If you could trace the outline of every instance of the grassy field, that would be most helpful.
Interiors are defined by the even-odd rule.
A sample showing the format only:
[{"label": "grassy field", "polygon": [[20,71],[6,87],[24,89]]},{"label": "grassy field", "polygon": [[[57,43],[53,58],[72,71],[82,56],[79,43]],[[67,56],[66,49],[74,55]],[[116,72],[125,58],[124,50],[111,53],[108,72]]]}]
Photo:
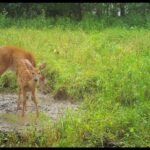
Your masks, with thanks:
[{"label": "grassy field", "polygon": [[[103,29],[96,29],[84,30],[84,28],[79,26],[74,29],[72,24],[66,24],[66,28],[65,28],[58,24],[51,27],[37,28],[33,27],[24,21],[22,24],[28,24],[20,27],[13,25],[7,28],[0,27],[0,45],[15,45],[26,49],[32,51],[35,56],[38,63],[47,62],[47,68],[44,70],[48,81],[48,85],[52,90],[53,95],[63,88],[68,94],[71,97],[78,101],[84,101],[77,112],[67,111],[61,119],[55,125],[51,121],[46,129],[41,133],[36,132],[33,127],[32,131],[27,132],[23,135],[25,140],[18,139],[15,134],[8,136],[9,142],[5,145],[3,142],[3,135],[0,136],[0,143],[4,146],[36,146],[81,147],[83,146],[88,147],[101,147],[106,146],[110,143],[119,144],[123,147],[150,147],[150,137],[149,133],[150,129],[150,49],[150,32],[148,28],[132,27],[111,27]],[[0,91],[16,91],[17,89],[15,74],[9,71],[0,77]]]}]

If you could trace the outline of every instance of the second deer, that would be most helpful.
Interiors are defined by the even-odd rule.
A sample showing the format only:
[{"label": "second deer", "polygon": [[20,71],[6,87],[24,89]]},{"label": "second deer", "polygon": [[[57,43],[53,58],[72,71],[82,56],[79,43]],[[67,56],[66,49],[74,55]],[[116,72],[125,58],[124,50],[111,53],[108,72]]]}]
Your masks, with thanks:
[{"label": "second deer", "polygon": [[22,100],[22,106],[23,104],[22,111],[22,117],[24,116],[26,107],[27,96],[27,92],[30,92],[32,95],[32,99],[35,104],[36,108],[36,111],[37,117],[39,116],[38,105],[35,92],[36,92],[36,87],[40,86],[39,83],[41,76],[42,78],[41,71],[41,70],[45,68],[46,66],[45,62],[38,67],[33,67],[29,60],[25,59],[21,59],[17,64],[16,72],[18,85],[19,85],[19,97],[17,107],[19,110],[20,106]]}]

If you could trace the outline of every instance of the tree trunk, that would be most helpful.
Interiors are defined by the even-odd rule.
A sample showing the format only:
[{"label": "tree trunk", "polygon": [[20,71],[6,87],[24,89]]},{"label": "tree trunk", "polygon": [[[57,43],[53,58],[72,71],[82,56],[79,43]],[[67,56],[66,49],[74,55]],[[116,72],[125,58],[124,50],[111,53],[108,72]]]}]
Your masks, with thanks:
[{"label": "tree trunk", "polygon": [[120,3],[120,16],[125,16],[125,6],[124,8],[125,4],[126,3]]},{"label": "tree trunk", "polygon": [[74,11],[75,18],[79,21],[82,19],[82,12],[81,3],[77,3]]}]

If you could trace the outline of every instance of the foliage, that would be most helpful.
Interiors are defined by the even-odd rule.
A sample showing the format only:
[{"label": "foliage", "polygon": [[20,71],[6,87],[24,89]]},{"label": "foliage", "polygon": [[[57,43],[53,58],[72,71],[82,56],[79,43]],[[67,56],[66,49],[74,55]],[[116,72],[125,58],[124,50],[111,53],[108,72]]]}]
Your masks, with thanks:
[{"label": "foliage", "polygon": [[[2,146],[31,146],[76,147],[106,147],[111,143],[114,147],[118,145],[125,147],[150,147],[150,135],[149,137],[150,123],[150,105],[149,101],[150,97],[150,75],[149,77],[150,69],[150,50],[150,33],[147,27],[143,28],[139,25],[130,27],[121,21],[117,24],[118,21],[111,25],[112,20],[107,25],[105,21],[95,19],[88,17],[79,23],[63,18],[54,23],[52,19],[34,19],[30,20],[20,19],[12,21],[11,25],[6,24],[8,28],[4,27],[6,17],[2,16],[3,20],[0,26],[0,32],[1,36],[0,41],[0,45],[15,45],[26,49],[33,52],[38,63],[40,63],[46,60],[48,65],[44,72],[48,81],[48,85],[52,88],[52,95],[62,87],[66,90],[69,95],[75,99],[82,101],[80,108],[75,112],[68,110],[58,121],[53,127],[53,122],[48,122],[49,128],[40,133],[33,128],[24,134],[23,140],[16,140],[15,136],[8,137],[9,141],[6,145],[3,136],[0,136],[0,141]],[[0,78],[0,88],[2,91],[5,87],[10,90],[16,90],[15,74],[8,72]]]}]

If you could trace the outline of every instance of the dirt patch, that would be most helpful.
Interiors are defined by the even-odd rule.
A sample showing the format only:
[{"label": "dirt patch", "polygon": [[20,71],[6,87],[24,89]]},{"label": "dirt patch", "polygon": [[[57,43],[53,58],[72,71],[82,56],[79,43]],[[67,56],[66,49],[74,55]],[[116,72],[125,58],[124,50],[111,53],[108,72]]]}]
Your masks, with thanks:
[{"label": "dirt patch", "polygon": [[[17,108],[17,103],[18,95],[16,94],[0,94],[0,131],[2,132],[18,130],[25,126],[29,125],[29,122],[22,122],[21,119],[21,110],[18,111]],[[40,112],[47,114],[52,120],[56,121],[63,113],[67,108],[76,110],[78,108],[79,104],[79,102],[74,102],[70,100],[64,100],[62,99],[58,101],[59,100],[54,99],[51,95],[47,94],[48,95],[38,94],[37,97],[39,105],[39,108]],[[27,106],[26,117],[28,117],[28,113],[33,113],[35,117],[36,115],[35,106],[33,102],[28,100],[27,102]]]},{"label": "dirt patch", "polygon": [[54,99],[58,100],[67,99],[69,98],[69,96],[65,88],[63,87],[61,87],[56,93],[54,96]]}]

